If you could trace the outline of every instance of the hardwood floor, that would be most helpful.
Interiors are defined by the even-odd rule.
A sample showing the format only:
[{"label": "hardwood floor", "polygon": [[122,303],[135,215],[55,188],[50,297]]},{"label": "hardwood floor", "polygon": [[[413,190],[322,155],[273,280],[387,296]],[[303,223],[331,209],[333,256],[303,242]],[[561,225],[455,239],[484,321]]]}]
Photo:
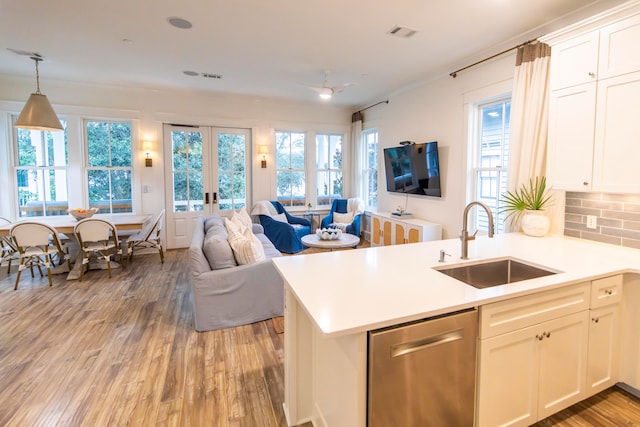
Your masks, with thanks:
[{"label": "hardwood floor", "polygon": [[[157,254],[137,257],[126,269],[113,270],[113,279],[108,279],[106,271],[89,271],[82,282],[65,280],[65,275],[54,276],[53,287],[49,288],[47,279],[23,274],[17,291],[12,290],[17,268],[8,276],[4,265],[0,271],[0,426],[107,426],[120,425],[143,426],[286,426],[283,410],[283,334],[276,333],[272,320],[225,330],[199,333],[194,330],[188,282],[187,250],[167,252],[165,265],[161,265]],[[612,389],[544,421],[540,426],[583,426],[640,425],[640,401],[617,389]]]}]

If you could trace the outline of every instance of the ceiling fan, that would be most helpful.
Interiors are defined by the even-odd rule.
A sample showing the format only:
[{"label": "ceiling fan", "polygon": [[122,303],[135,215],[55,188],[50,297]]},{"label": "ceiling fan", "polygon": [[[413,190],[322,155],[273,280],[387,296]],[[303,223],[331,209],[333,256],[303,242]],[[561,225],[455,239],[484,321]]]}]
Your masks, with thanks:
[{"label": "ceiling fan", "polygon": [[346,83],[341,85],[335,86],[329,86],[328,79],[329,71],[324,71],[324,79],[323,83],[321,87],[310,87],[318,93],[320,98],[324,100],[328,100],[336,93],[342,92],[345,88],[352,85],[352,83]]}]

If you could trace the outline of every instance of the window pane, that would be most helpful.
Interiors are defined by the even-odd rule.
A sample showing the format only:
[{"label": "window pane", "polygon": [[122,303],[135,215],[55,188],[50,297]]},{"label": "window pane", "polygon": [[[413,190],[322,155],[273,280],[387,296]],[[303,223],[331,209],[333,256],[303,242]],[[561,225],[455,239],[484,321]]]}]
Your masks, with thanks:
[{"label": "window pane", "polygon": [[110,193],[109,170],[88,170],[88,177],[89,201],[89,207],[95,207],[99,208],[101,213],[109,213],[110,209]]},{"label": "window pane", "polygon": [[276,169],[287,169],[291,167],[291,141],[290,134],[285,132],[276,132]]},{"label": "window pane", "polygon": [[189,201],[189,205],[190,211],[203,211],[204,209],[203,197],[204,193],[203,188],[203,181],[201,172],[190,172],[188,175]]},{"label": "window pane", "polygon": [[108,137],[108,124],[100,122],[87,122],[88,159],[88,165],[91,167],[104,166],[102,167],[110,166],[109,150],[110,150]]},{"label": "window pane", "polygon": [[174,172],[173,177],[173,203],[175,212],[186,212],[188,209],[187,186],[187,177],[186,173],[182,172]]},{"label": "window pane", "polygon": [[110,136],[111,160],[112,166],[116,166],[127,167],[132,165],[132,155],[131,132],[130,124],[126,123],[109,123]]},{"label": "window pane", "polygon": [[246,180],[244,172],[234,172],[233,191],[233,209],[240,209],[246,205]]},{"label": "window pane", "polygon": [[202,155],[202,134],[199,132],[193,132],[188,134],[189,141],[188,146],[188,169],[191,171],[202,171],[203,160]]},{"label": "window pane", "polygon": [[300,133],[293,133],[291,139],[291,168],[296,169],[305,169],[304,158],[304,134]]},{"label": "window pane", "polygon": [[131,177],[130,171],[126,170],[113,170],[111,173],[112,195],[112,213],[132,212]]},{"label": "window pane", "polygon": [[[36,150],[39,145],[40,138],[39,136],[40,132],[36,131],[31,131],[24,129],[17,129],[18,149],[18,166],[37,166],[37,157]],[[35,140],[31,138],[35,135]]]},{"label": "window pane", "polygon": [[228,172],[232,170],[232,146],[229,134],[221,134],[218,138],[218,166],[219,170]]},{"label": "window pane", "polygon": [[46,139],[46,144],[47,150],[46,154],[47,158],[45,164],[49,166],[67,166],[68,162],[68,158],[66,138],[66,132],[43,132]]},{"label": "window pane", "polygon": [[330,138],[330,142],[329,153],[331,157],[331,168],[338,169],[342,169],[342,137],[338,135],[332,135]]},{"label": "window pane", "polygon": [[219,196],[218,194],[219,209],[224,210],[231,209],[232,202],[233,184],[232,180],[234,176],[230,173],[219,173]]}]

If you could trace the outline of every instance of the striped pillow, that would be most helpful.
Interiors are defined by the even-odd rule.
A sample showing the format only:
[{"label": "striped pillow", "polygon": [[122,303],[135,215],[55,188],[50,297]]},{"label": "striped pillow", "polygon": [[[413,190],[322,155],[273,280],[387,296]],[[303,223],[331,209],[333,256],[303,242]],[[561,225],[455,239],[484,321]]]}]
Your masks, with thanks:
[{"label": "striped pillow", "polygon": [[237,227],[237,225],[225,218],[225,225],[227,226],[228,234],[228,241],[232,249],[237,262],[240,265],[244,265],[256,263],[262,261],[266,258],[262,244],[258,238],[252,233],[251,229],[242,227],[243,228]]}]

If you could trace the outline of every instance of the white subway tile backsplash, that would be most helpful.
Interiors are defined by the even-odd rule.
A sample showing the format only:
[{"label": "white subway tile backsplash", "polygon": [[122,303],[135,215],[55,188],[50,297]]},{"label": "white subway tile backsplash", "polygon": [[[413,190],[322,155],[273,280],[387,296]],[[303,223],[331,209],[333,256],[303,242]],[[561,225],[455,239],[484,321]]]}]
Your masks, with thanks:
[{"label": "white subway tile backsplash", "polygon": [[[573,192],[567,192],[565,198],[565,215],[564,234],[568,236],[636,248],[640,248],[640,194],[589,193]],[[593,215],[597,217],[597,229],[586,229],[586,215]]]}]

